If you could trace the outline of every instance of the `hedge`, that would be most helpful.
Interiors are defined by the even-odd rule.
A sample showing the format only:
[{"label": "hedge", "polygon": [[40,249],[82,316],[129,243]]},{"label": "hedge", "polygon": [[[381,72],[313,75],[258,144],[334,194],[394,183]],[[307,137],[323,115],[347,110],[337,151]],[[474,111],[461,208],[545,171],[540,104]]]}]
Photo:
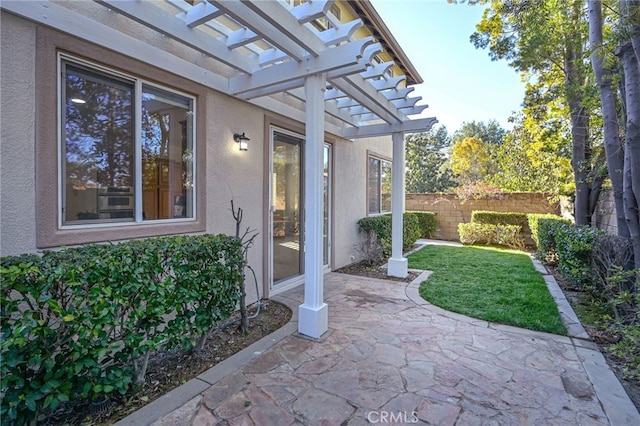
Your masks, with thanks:
[{"label": "hedge", "polygon": [[409,211],[404,213],[407,215],[415,215],[418,219],[420,231],[420,238],[431,238],[435,233],[437,229],[437,224],[436,213],[432,212],[420,211]]},{"label": "hedge", "polygon": [[471,217],[471,222],[478,223],[496,225],[511,225],[520,226],[524,233],[527,231],[527,214],[525,213],[502,212],[486,211],[473,211]]},{"label": "hedge", "polygon": [[0,412],[4,424],[24,424],[34,421],[40,413],[55,409],[68,400],[98,400],[115,392],[125,395],[134,383],[143,381],[149,354],[163,347],[189,348],[217,322],[231,316],[240,297],[244,260],[239,239],[225,236],[201,235],[167,237],[115,244],[91,245],[58,251],[46,251],[41,256],[27,255],[0,258],[0,275],[2,282],[0,297],[1,367],[0,392],[2,396]]},{"label": "hedge", "polygon": [[[435,230],[435,214],[428,212],[405,212],[403,216],[403,251],[408,249],[423,235],[431,235]],[[384,257],[390,257],[392,248],[392,214],[383,214],[385,215],[372,216],[360,219],[357,223],[359,232],[367,233],[374,232],[382,248]]]},{"label": "hedge", "polygon": [[584,288],[588,288],[594,285],[595,276],[592,270],[592,254],[596,238],[606,234],[605,232],[596,228],[587,225],[579,226],[575,226],[570,224],[562,223],[555,227],[555,246],[558,257],[558,270],[567,281],[578,284]]},{"label": "hedge", "polygon": [[494,244],[522,250],[524,246],[521,235],[521,227],[516,225],[491,224],[477,223],[473,222],[471,223],[462,223],[458,225],[458,230],[460,242],[466,245],[470,245],[480,243],[490,245]]},{"label": "hedge", "polygon": [[527,220],[529,228],[531,231],[531,236],[535,243],[539,253],[551,254],[551,249],[555,254],[555,247],[552,246],[551,233],[554,233],[553,228],[555,223],[565,223],[569,224],[572,222],[567,219],[565,219],[560,216],[552,214],[538,214],[532,213],[527,215]]}]

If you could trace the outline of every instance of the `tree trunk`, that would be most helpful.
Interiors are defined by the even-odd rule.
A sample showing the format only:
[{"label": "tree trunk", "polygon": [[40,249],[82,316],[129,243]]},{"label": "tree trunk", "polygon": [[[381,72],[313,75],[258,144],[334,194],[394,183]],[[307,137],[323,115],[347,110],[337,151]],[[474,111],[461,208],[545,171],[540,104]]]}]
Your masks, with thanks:
[{"label": "tree trunk", "polygon": [[[583,97],[584,73],[580,67],[583,55],[582,51],[581,36],[577,31],[566,35],[564,60],[565,68],[565,94],[569,108],[571,124],[572,144],[572,163],[576,188],[576,193],[574,203],[575,224],[580,225],[590,225],[592,216],[591,201],[595,194],[591,194],[590,173],[591,167],[590,163],[588,127],[589,121],[589,113],[583,104]],[[574,1],[570,12],[569,19],[578,22],[582,13],[580,1]]]},{"label": "tree trunk", "polygon": [[635,52],[636,60],[640,65],[640,0],[628,0],[627,5],[628,16],[632,17],[630,22],[628,22],[630,28],[632,45]]},{"label": "tree trunk", "polygon": [[589,36],[592,53],[591,61],[599,90],[602,106],[604,138],[604,142],[608,173],[612,184],[618,235],[627,239],[630,235],[625,216],[623,198],[623,180],[624,154],[620,133],[616,103],[617,97],[612,82],[613,71],[604,67],[602,47],[603,36],[602,31],[603,24],[602,13],[602,0],[589,0]]},{"label": "tree trunk", "polygon": [[624,191],[625,214],[634,250],[634,258],[635,268],[640,269],[640,214],[639,210],[640,192],[640,68],[632,44],[628,42],[620,48],[625,81],[626,106],[627,108],[625,158]]}]

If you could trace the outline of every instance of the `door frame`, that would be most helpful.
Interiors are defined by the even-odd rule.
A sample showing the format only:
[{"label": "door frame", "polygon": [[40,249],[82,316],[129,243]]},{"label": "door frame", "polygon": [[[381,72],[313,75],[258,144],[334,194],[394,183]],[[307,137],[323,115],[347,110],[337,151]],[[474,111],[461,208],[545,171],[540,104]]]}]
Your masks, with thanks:
[{"label": "door frame", "polygon": [[[263,230],[265,230],[263,242],[265,257],[263,264],[263,295],[267,298],[295,287],[304,282],[304,273],[298,276],[274,286],[273,279],[273,225],[272,198],[273,184],[272,180],[273,164],[273,132],[276,131],[296,137],[302,140],[302,148],[301,157],[304,158],[304,149],[305,137],[304,127],[297,123],[267,116],[265,117],[264,172],[265,189],[263,198],[264,212]],[[334,227],[334,202],[335,186],[334,171],[335,141],[326,135],[324,145],[329,147],[329,153],[328,212],[329,216],[328,227],[328,263],[323,266],[324,273],[330,272],[334,262],[333,253]],[[304,217],[304,199],[302,194],[301,216]],[[302,159],[301,169],[302,179],[304,179],[304,163]],[[300,193],[304,194],[304,185],[302,185]]]}]

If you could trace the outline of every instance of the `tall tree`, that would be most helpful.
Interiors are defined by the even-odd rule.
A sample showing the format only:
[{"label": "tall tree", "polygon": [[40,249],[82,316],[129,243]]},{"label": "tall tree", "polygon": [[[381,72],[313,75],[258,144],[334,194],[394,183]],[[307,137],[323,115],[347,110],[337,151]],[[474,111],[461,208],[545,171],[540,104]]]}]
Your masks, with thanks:
[{"label": "tall tree", "polygon": [[506,59],[518,71],[535,77],[537,82],[530,87],[543,90],[546,95],[561,96],[568,109],[571,126],[572,148],[572,163],[576,188],[575,199],[575,219],[577,224],[589,224],[601,189],[604,176],[596,172],[593,162],[592,142],[589,137],[590,110],[588,101],[589,83],[584,57],[587,29],[587,24],[582,10],[583,0],[538,0],[491,0],[490,7],[486,9],[482,20],[477,26],[477,31],[470,37],[476,48],[488,48],[492,60]]},{"label": "tall tree", "polygon": [[482,180],[493,172],[493,167],[487,145],[482,140],[472,137],[467,137],[462,140],[457,142],[453,146],[451,160],[451,167],[454,173],[460,177],[464,181],[476,182]]},{"label": "tall tree", "polygon": [[546,192],[554,194],[567,195],[572,194],[575,188],[573,183],[572,170],[570,162],[570,138],[566,134],[566,130],[561,122],[547,119],[541,121],[529,115],[521,113],[509,118],[514,125],[512,130],[507,133],[502,144],[494,148],[491,155],[496,169],[494,173],[485,178],[485,182],[506,191],[520,192]]},{"label": "tall tree", "polygon": [[488,144],[497,145],[501,145],[506,134],[506,130],[500,126],[497,120],[490,120],[487,123],[480,121],[463,122],[460,129],[453,133],[453,141],[456,142],[462,140],[467,137],[471,137],[479,139]]},{"label": "tall tree", "polygon": [[425,193],[444,192],[457,185],[452,171],[448,166],[445,151],[451,143],[446,127],[441,125],[437,130],[432,128],[427,132],[411,134],[405,138],[406,146],[406,191],[410,193]]},{"label": "tall tree", "polygon": [[612,54],[607,52],[603,43],[603,2],[599,0],[589,0],[589,39],[591,51],[591,62],[601,100],[601,106],[603,118],[604,143],[608,173],[612,185],[618,233],[621,237],[629,237],[629,229],[625,218],[623,198],[623,184],[624,152],[621,138],[618,118],[617,97],[614,79],[616,72],[610,65],[612,61]]},{"label": "tall tree", "polygon": [[[623,200],[626,219],[634,251],[635,267],[640,270],[640,213],[639,209],[640,203],[640,60],[633,44],[635,36],[640,32],[640,1],[620,0],[620,28],[623,35],[619,52],[620,59],[622,63],[624,87],[623,103],[626,112],[625,133],[625,154],[623,176]],[[640,276],[636,277],[640,280]]]}]

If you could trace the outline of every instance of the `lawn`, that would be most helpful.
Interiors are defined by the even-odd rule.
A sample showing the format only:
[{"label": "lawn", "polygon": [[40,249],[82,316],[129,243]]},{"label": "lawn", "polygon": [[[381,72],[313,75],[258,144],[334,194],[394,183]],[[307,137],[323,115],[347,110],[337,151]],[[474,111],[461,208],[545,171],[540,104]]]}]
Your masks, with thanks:
[{"label": "lawn", "polygon": [[534,330],[566,335],[566,329],[559,315],[556,304],[548,291],[542,275],[535,269],[529,256],[523,252],[486,247],[475,247],[471,246],[457,247],[434,245],[428,245],[409,256],[409,267],[433,271],[429,279],[420,284],[420,293],[423,298],[433,304],[447,310],[492,322],[501,323]]}]

